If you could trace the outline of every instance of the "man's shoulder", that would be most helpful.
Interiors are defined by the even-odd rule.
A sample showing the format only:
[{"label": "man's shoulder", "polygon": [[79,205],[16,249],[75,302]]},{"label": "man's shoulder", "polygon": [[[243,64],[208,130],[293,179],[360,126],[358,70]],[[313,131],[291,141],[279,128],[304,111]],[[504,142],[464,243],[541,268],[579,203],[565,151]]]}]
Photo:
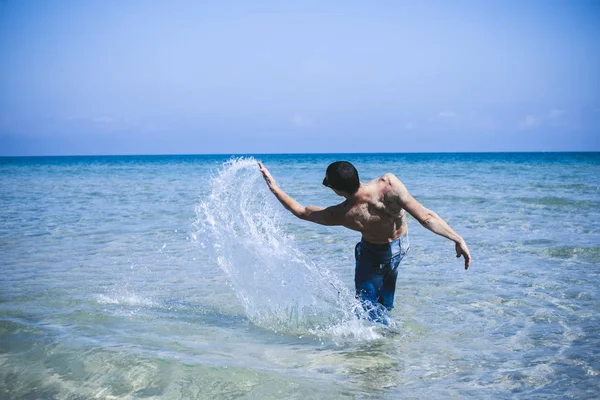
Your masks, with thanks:
[{"label": "man's shoulder", "polygon": [[392,186],[395,186],[402,183],[401,182],[400,180],[395,174],[391,173],[386,173],[379,179],[389,184]]},{"label": "man's shoulder", "polygon": [[393,196],[391,197],[397,196],[401,198],[406,196],[407,189],[397,176],[392,173],[386,173],[381,178],[385,184],[380,190],[383,195],[388,197]]},{"label": "man's shoulder", "polygon": [[352,204],[346,200],[341,203],[334,205],[330,206],[327,208],[329,211],[338,215],[343,215],[353,208],[353,204]]}]

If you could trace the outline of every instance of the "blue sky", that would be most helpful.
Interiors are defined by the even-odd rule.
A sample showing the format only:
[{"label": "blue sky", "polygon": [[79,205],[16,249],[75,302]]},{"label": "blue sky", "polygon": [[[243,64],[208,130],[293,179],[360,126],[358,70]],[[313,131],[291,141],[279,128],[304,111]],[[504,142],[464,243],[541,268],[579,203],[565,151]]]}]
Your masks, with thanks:
[{"label": "blue sky", "polygon": [[327,152],[537,151],[600,151],[600,1],[341,1],[265,2],[139,1],[34,1],[0,0],[0,155]]}]

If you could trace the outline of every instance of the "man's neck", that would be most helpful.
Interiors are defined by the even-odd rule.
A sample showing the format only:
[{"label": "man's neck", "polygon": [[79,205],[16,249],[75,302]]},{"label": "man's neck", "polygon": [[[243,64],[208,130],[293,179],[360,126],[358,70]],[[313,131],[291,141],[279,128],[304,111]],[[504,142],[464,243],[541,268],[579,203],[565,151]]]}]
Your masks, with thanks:
[{"label": "man's neck", "polygon": [[349,194],[345,192],[339,192],[340,195],[344,197],[348,200],[353,200],[351,199],[357,198],[364,188],[364,184],[360,183],[360,185],[357,191],[353,194]]}]

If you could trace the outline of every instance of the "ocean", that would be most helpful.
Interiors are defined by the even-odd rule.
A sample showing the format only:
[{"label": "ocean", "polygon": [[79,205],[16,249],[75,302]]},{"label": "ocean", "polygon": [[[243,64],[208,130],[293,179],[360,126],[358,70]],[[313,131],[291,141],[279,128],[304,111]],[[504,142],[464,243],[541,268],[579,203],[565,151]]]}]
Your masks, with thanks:
[{"label": "ocean", "polygon": [[[46,157],[0,158],[0,399],[333,399],[540,398],[600,398],[600,153],[446,153],[442,154],[330,154],[230,156],[221,155]],[[453,243],[422,228],[414,218],[408,218],[411,249],[400,265],[391,327],[386,327],[357,318],[353,293],[354,247],[361,234],[338,227],[324,227],[296,219],[271,196],[255,163],[262,160],[282,189],[305,205],[333,205],[343,200],[321,184],[328,163],[346,159],[356,166],[363,182],[389,172],[396,174],[418,201],[441,216],[466,240],[474,259],[468,272],[455,256]]]}]

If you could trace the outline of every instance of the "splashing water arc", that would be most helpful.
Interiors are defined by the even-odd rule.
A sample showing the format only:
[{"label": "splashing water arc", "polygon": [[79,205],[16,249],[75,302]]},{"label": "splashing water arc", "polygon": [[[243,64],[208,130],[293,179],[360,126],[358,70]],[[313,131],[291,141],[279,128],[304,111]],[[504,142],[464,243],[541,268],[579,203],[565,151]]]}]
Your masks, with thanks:
[{"label": "splashing water arc", "polygon": [[204,251],[208,251],[222,270],[226,273],[230,283],[250,320],[259,325],[278,331],[307,331],[326,329],[357,320],[355,312],[357,306],[355,298],[336,276],[329,271],[317,266],[298,250],[291,239],[284,232],[280,208],[264,183],[254,158],[238,158],[227,161],[211,182],[211,190],[209,198],[197,206],[197,237],[202,238],[201,245]]}]

